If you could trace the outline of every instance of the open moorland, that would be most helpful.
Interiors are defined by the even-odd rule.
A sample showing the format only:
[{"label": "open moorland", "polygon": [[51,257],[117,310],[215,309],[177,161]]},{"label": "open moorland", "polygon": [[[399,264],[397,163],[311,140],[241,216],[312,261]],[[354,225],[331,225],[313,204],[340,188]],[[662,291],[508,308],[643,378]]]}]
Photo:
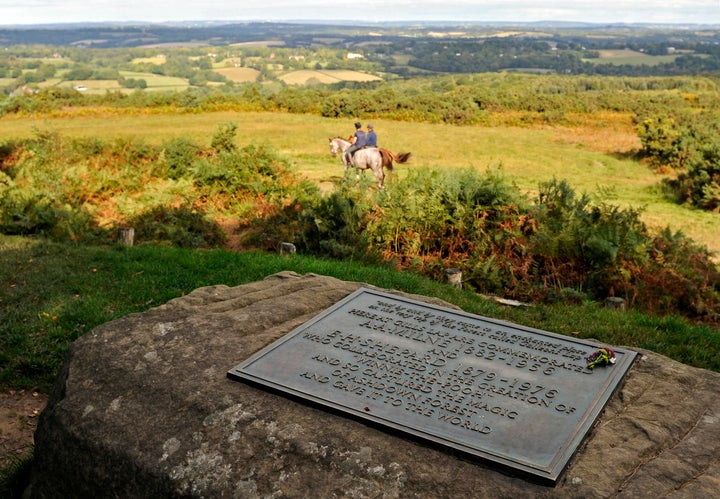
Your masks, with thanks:
[{"label": "open moorland", "polygon": [[[464,126],[393,121],[384,119],[373,120],[382,145],[396,152],[411,151],[412,157],[410,164],[397,166],[394,175],[401,179],[410,169],[425,168],[436,170],[475,168],[479,170],[499,167],[527,194],[535,193],[539,183],[555,178],[567,180],[577,191],[600,196],[620,205],[642,209],[642,217],[651,227],[681,230],[716,253],[720,253],[720,218],[717,213],[700,210],[668,201],[662,194],[658,184],[663,176],[635,158],[640,144],[629,115],[608,113],[591,119],[579,117],[575,126],[506,126],[499,115],[495,126]],[[238,145],[268,144],[287,157],[295,170],[305,177],[326,187],[343,175],[340,159],[330,157],[328,143],[330,137],[352,135],[352,120],[283,113],[247,112],[222,112],[191,114],[114,112],[109,110],[71,109],[42,116],[6,116],[0,120],[0,134],[7,138],[29,138],[38,131],[55,132],[68,137],[97,137],[105,139],[134,138],[158,144],[175,137],[190,137],[208,145],[219,124],[232,122],[237,124]]]},{"label": "open moorland", "polygon": [[[104,27],[0,31],[0,223],[0,390],[0,444],[0,496],[28,463],[32,425],[70,343],[96,326],[126,314],[140,312],[209,284],[239,285],[281,270],[317,273],[440,298],[472,312],[572,336],[652,350],[695,367],[720,370],[718,323],[720,171],[718,166],[720,31],[713,28],[647,29],[529,26],[313,26],[261,24],[237,26],[171,27],[115,27],[111,38]],[[412,154],[409,163],[397,165],[381,191],[366,172],[356,181],[329,152],[328,138],[352,135],[355,120],[374,124],[382,147]],[[438,278],[446,264],[467,269],[462,290],[447,286]],[[134,222],[139,243],[130,248],[116,244],[117,228]],[[267,251],[292,236],[300,251],[290,259]],[[620,294],[629,300],[626,314],[605,309],[602,299]],[[502,294],[537,300],[513,308],[490,298]]]}]

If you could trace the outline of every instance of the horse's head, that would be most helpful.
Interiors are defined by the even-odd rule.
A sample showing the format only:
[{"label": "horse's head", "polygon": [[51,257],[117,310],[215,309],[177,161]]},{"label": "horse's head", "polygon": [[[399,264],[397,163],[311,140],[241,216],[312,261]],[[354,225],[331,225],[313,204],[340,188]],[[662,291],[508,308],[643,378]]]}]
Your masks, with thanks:
[{"label": "horse's head", "polygon": [[330,152],[331,156],[335,157],[338,153],[340,150],[336,139],[330,138],[329,141],[330,148]]},{"label": "horse's head", "polygon": [[340,153],[344,152],[349,144],[343,139],[339,137],[329,138],[330,154],[334,157]]}]

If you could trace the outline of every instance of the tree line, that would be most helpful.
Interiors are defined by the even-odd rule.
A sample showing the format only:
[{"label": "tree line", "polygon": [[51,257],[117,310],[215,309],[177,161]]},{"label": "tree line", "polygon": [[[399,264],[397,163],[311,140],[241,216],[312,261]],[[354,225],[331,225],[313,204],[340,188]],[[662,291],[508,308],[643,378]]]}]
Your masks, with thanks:
[{"label": "tree line", "polygon": [[[157,44],[167,44],[161,50],[172,56],[190,55],[201,57],[212,51],[217,58],[231,52],[239,57],[260,58],[263,66],[272,63],[271,56],[285,52],[309,55],[307,68],[345,66],[374,70],[393,77],[408,77],[427,72],[464,74],[500,71],[548,71],[560,74],[578,74],[624,76],[664,76],[712,73],[720,70],[720,30],[640,29],[619,30],[595,28],[578,29],[514,27],[513,34],[507,35],[508,28],[477,25],[463,25],[460,35],[452,26],[427,26],[423,28],[400,26],[346,26],[269,23],[249,23],[241,25],[167,26],[140,25],[100,28],[87,26],[15,29],[0,29],[0,45],[5,46],[4,54],[0,55],[0,77],[17,76],[18,63],[34,64],[40,50],[53,55],[59,54],[78,64],[87,63],[89,58],[102,62],[94,66],[128,70],[128,61],[139,52],[158,51]],[[656,64],[648,62],[629,64],[597,63],[601,50],[629,50],[650,56],[673,55],[673,59]],[[186,77],[185,63],[174,61],[165,65],[164,74]],[[350,61],[345,57],[350,50],[364,56]],[[242,42],[260,45],[239,46]],[[57,64],[46,59],[45,64]],[[437,32],[445,34],[438,39]]]}]

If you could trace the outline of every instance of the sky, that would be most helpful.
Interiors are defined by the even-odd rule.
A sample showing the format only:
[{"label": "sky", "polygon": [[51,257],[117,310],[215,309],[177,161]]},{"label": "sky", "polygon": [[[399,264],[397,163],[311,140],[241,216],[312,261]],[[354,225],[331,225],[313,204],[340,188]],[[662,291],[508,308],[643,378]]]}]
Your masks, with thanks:
[{"label": "sky", "polygon": [[363,0],[356,2],[345,0],[313,0],[304,2],[287,0],[21,0],[0,0],[0,26],[17,25],[80,22],[135,21],[160,22],[205,20],[240,21],[323,21],[354,20],[366,22],[397,21],[507,21],[511,22],[554,21],[575,21],[599,23],[669,23],[720,24],[720,0],[592,0],[417,0]]}]

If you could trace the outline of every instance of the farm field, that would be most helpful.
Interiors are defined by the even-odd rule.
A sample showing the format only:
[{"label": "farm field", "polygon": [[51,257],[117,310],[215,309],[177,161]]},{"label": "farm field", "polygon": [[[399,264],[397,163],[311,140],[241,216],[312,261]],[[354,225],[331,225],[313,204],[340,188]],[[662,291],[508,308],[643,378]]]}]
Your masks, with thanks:
[{"label": "farm field", "polygon": [[600,55],[599,59],[584,59],[588,61],[598,64],[635,65],[645,65],[652,66],[663,63],[672,63],[679,55],[649,55],[638,51],[627,49],[621,50],[599,50]]},{"label": "farm field", "polygon": [[[88,94],[105,94],[107,91],[132,93],[135,89],[122,87],[117,80],[87,79],[89,80],[64,80],[61,78],[53,78],[39,84],[40,88],[54,87],[69,88],[73,88]],[[120,71],[121,76],[130,79],[144,79],[148,85],[145,91],[181,91],[186,89],[190,86],[187,79],[183,78],[128,71]]]},{"label": "farm field", "polygon": [[260,74],[258,70],[252,68],[238,67],[228,67],[226,68],[220,68],[214,69],[214,71],[226,77],[230,81],[241,83],[248,82],[255,82]]},{"label": "farm field", "polygon": [[[150,73],[145,73],[126,71],[120,71],[121,76],[130,79],[144,79],[147,83],[147,91],[159,90],[166,91],[180,91],[188,88],[189,84],[187,79],[177,77],[158,75]],[[133,89],[124,88],[119,84],[117,80],[78,80],[76,81],[63,81],[57,85],[59,86],[77,88],[82,87],[86,89],[85,92],[92,93],[104,93],[110,90],[132,92]]]},{"label": "farm field", "polygon": [[[279,74],[278,78],[285,83],[291,85],[324,84],[330,84],[345,81],[367,82],[368,81],[380,81],[381,78],[363,72],[347,70],[296,70]],[[212,70],[224,76],[230,81],[239,83],[252,82],[256,81],[261,72],[251,68],[239,67],[229,67],[225,68],[217,68]]]},{"label": "farm field", "polygon": [[[720,255],[720,218],[718,214],[679,206],[664,199],[660,194],[659,183],[662,177],[632,158],[632,153],[641,146],[627,115],[606,115],[592,123],[573,127],[547,126],[522,127],[500,126],[465,126],[373,120],[381,145],[395,152],[412,152],[410,164],[397,166],[394,176],[401,179],[412,168],[440,169],[455,168],[499,168],[528,195],[533,195],[539,183],[554,179],[566,179],[578,193],[602,194],[605,201],[625,207],[643,208],[643,218],[650,227],[678,229]],[[82,115],[65,114],[27,117],[7,116],[0,119],[0,135],[6,139],[29,137],[41,130],[74,137],[98,136],[105,139],[134,138],[154,143],[181,136],[189,137],[201,144],[208,144],[219,125],[232,122],[237,125],[238,145],[268,144],[282,154],[299,173],[323,186],[329,186],[343,175],[340,159],[329,156],[328,139],[335,136],[349,136],[353,130],[351,120],[330,119],[317,116],[280,113],[246,113],[226,112],[191,114],[125,114],[115,111],[97,111],[93,115],[82,109]]]},{"label": "farm field", "polygon": [[84,93],[93,94],[103,94],[108,91],[119,91],[124,90],[129,92],[133,90],[129,89],[123,89],[117,80],[74,80],[72,81],[57,79],[46,81],[43,87],[73,88]]},{"label": "farm field", "polygon": [[[380,81],[382,78],[358,71],[344,70],[296,70],[281,74],[278,78],[283,82],[290,85],[329,84],[345,81],[358,82]],[[132,93],[135,89],[123,87],[117,80],[90,79],[84,80],[65,80],[61,78],[52,78],[38,84],[40,88],[54,87],[73,88],[88,94],[103,94],[109,91]],[[159,75],[150,73],[127,71],[120,71],[120,75],[128,79],[144,80],[148,84],[144,91],[182,91],[191,87],[186,78]],[[226,77],[228,81],[239,83],[256,82],[260,73],[257,69],[242,67],[215,68],[213,71]],[[6,86],[12,83],[14,79],[6,78],[0,78],[0,86]]]},{"label": "farm field", "polygon": [[343,81],[354,81],[359,82],[376,81],[380,81],[381,78],[362,72],[346,70],[298,70],[281,75],[279,78],[284,82],[291,85],[305,85],[313,82],[325,84],[337,83]]}]

